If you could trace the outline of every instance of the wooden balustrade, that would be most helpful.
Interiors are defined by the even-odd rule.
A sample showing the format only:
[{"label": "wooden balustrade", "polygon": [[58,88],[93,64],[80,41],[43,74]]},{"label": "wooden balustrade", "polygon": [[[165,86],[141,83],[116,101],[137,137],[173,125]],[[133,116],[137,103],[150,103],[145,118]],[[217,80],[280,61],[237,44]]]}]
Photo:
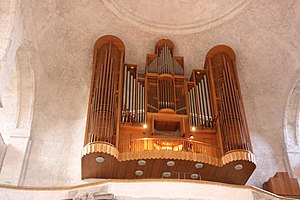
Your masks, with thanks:
[{"label": "wooden balustrade", "polygon": [[202,154],[214,157],[220,157],[220,155],[219,148],[208,144],[196,141],[190,140],[176,139],[172,139],[150,138],[141,138],[143,139],[139,139],[122,141],[119,143],[119,147],[118,149],[120,153],[128,152],[147,151],[182,151]]}]

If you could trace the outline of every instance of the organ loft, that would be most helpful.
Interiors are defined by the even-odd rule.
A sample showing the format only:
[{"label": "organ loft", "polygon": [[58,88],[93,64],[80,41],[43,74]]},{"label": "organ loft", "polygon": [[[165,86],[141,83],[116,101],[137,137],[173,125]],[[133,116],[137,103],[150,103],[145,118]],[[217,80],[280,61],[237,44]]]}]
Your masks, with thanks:
[{"label": "organ loft", "polygon": [[189,78],[185,76],[184,57],[177,56],[173,42],[167,39],[161,39],[154,45],[154,52],[146,55],[145,74],[139,74],[139,66],[127,63],[125,59],[125,47],[123,42],[115,36],[107,35],[98,39],[94,45],[93,66],[88,107],[84,147],[82,151],[82,179],[94,178],[127,179],[160,178],[205,180],[236,184],[245,184],[255,169],[255,160],[252,150],[236,67],[236,57],[234,52],[229,46],[219,45],[211,48],[206,55],[204,69],[194,69]]}]

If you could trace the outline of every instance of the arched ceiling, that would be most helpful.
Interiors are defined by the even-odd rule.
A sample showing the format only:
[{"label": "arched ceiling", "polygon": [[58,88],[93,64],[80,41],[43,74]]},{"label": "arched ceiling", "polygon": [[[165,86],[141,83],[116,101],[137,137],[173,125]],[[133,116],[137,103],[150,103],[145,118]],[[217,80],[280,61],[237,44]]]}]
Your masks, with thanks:
[{"label": "arched ceiling", "polygon": [[212,27],[225,21],[233,17],[240,12],[250,4],[251,4],[253,0],[226,0],[228,1],[216,0],[209,1],[203,0],[192,0],[188,1],[180,0],[171,0],[173,1],[165,0],[158,1],[138,0],[127,1],[117,0],[103,0],[105,6],[115,14],[119,18],[140,27],[157,32],[163,32],[173,34],[179,34],[194,33]]}]

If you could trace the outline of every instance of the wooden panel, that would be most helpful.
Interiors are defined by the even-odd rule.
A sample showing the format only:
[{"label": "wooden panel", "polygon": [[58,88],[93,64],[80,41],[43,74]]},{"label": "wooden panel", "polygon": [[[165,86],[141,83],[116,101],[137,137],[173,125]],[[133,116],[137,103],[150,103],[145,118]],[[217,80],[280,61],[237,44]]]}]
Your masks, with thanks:
[{"label": "wooden panel", "polygon": [[300,188],[297,179],[291,178],[289,176],[287,172],[278,172],[266,182],[263,185],[263,189],[279,195],[291,197],[300,197]]}]

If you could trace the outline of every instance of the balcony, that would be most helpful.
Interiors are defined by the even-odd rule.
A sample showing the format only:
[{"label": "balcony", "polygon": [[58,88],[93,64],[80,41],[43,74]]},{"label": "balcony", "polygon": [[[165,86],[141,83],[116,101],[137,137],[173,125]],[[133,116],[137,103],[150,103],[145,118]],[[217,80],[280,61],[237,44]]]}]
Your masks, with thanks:
[{"label": "balcony", "polygon": [[[249,151],[243,150],[237,150],[229,152],[221,156],[221,151],[218,147],[197,141],[180,139],[158,138],[140,138],[142,139],[127,140],[119,142],[118,148],[109,143],[103,142],[98,142],[88,143],[84,148],[82,154],[82,178],[84,179],[97,177],[102,178],[133,179],[147,178],[171,178],[178,179],[178,174],[190,174],[184,179],[193,179],[196,173],[203,180],[218,181],[236,184],[244,184],[255,168],[255,162],[253,154]],[[101,157],[103,162],[99,164],[96,160]],[[168,161],[173,161],[173,166],[168,165]],[[165,172],[169,172],[170,176],[166,177],[164,175]],[[243,168],[237,170],[236,166]],[[138,163],[142,160],[143,164]]]},{"label": "balcony", "polygon": [[119,143],[119,147],[118,149],[120,153],[124,153],[127,154],[131,152],[134,154],[136,152],[143,152],[147,151],[149,154],[149,151],[153,151],[154,153],[160,151],[164,151],[169,152],[178,153],[185,152],[195,154],[199,154],[212,157],[220,157],[220,150],[218,147],[197,141],[180,139],[174,139],[154,138],[141,138],[143,139],[138,139],[132,140],[122,141]]}]

